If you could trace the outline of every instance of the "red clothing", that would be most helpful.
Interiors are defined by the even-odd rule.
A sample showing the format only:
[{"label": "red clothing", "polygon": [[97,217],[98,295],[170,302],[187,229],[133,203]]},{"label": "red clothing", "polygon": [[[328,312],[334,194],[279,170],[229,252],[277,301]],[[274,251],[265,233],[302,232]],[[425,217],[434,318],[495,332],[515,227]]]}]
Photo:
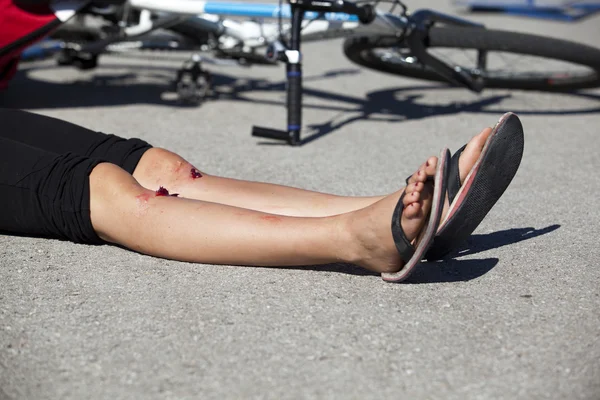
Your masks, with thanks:
[{"label": "red clothing", "polygon": [[54,12],[47,4],[35,5],[18,5],[18,0],[0,0],[0,90],[6,88],[8,82],[13,76],[17,69],[18,61],[23,50],[32,44],[43,38],[62,23],[56,16]]}]

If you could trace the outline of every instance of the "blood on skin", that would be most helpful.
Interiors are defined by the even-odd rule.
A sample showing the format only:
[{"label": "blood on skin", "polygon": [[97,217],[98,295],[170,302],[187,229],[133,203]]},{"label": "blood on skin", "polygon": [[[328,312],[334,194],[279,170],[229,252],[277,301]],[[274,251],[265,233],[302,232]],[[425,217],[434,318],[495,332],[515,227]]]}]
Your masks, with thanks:
[{"label": "blood on skin", "polygon": [[194,179],[201,178],[202,176],[202,175],[199,170],[195,169],[197,168],[192,167],[191,170],[191,177]]},{"label": "blood on skin", "polygon": [[155,194],[157,197],[162,196],[178,197],[179,194],[169,194],[169,191],[165,188],[161,186],[160,186],[158,190],[156,190]]},{"label": "blood on skin", "polygon": [[146,193],[142,194],[135,197],[140,201],[145,202],[147,202],[150,197],[150,195]]},{"label": "blood on skin", "polygon": [[149,207],[148,201],[151,195],[148,193],[144,193],[137,196],[136,197],[137,207],[134,212],[137,217],[142,217],[147,211]]}]

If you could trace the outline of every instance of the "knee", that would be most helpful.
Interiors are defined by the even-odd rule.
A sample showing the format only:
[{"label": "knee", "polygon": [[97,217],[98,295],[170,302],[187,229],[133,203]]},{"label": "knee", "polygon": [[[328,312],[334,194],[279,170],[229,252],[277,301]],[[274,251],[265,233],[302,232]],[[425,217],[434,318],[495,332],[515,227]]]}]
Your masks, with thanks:
[{"label": "knee", "polygon": [[102,197],[110,198],[114,197],[117,193],[120,195],[135,194],[145,190],[134,177],[120,167],[115,164],[104,162],[95,166],[89,176],[90,186],[90,195],[98,195],[93,197],[104,198]]},{"label": "knee", "polygon": [[133,173],[133,177],[143,186],[149,189],[154,190],[161,186],[171,189],[175,189],[182,184],[202,176],[205,174],[179,155],[168,150],[160,148],[152,148],[145,152]]},{"label": "knee", "polygon": [[149,198],[155,193],[143,187],[127,172],[116,165],[109,163],[101,163],[94,168],[89,176],[90,198],[90,216],[92,225],[96,233],[102,240],[113,242],[110,232],[113,231],[115,226],[120,226],[125,214],[135,212],[140,206],[139,199],[145,196]]}]

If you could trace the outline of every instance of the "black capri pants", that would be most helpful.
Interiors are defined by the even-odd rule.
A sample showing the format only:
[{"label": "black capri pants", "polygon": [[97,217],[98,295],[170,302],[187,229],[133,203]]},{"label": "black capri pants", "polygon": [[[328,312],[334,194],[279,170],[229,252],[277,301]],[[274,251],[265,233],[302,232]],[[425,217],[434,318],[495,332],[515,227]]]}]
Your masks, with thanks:
[{"label": "black capri pants", "polygon": [[94,167],[100,163],[107,162],[115,164],[132,174],[143,154],[153,146],[140,139],[125,139],[114,135],[97,132],[58,119],[13,109],[0,109],[0,232],[58,238],[78,243],[97,244],[104,243],[94,231],[90,217],[90,197],[89,176]]}]

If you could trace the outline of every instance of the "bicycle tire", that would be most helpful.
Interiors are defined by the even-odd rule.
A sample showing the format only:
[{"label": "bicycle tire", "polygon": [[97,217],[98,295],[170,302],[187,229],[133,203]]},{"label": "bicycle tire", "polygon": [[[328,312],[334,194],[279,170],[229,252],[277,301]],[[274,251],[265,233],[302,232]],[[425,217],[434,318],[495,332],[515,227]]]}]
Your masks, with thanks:
[{"label": "bicycle tire", "polygon": [[[426,48],[446,48],[494,51],[533,56],[549,59],[564,61],[588,67],[590,71],[584,75],[572,76],[547,72],[534,76],[527,74],[508,76],[494,76],[481,71],[486,88],[499,88],[550,91],[561,91],[596,87],[600,86],[600,50],[593,47],[564,40],[523,33],[475,28],[453,27],[432,27],[425,41]],[[353,62],[364,67],[388,73],[426,80],[444,82],[445,80],[430,68],[418,63],[400,63],[383,60],[375,55],[373,50],[394,47],[408,47],[396,37],[376,35],[372,36],[357,36],[348,38],[344,43],[344,54]]]}]

